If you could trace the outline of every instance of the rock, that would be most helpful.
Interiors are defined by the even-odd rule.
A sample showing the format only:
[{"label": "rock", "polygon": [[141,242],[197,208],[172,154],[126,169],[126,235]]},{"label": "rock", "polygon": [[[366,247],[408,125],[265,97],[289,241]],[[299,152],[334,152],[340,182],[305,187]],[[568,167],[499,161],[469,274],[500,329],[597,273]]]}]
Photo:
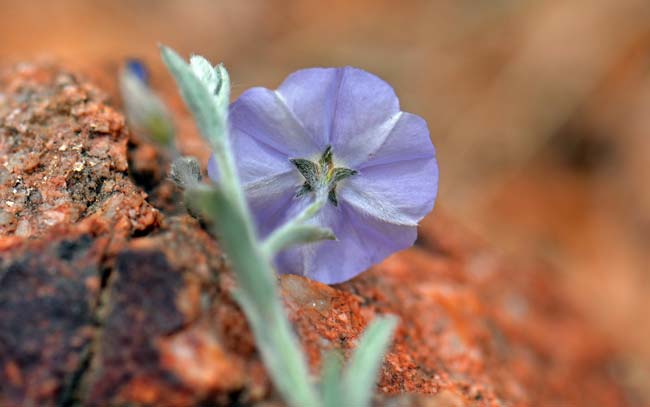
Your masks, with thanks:
[{"label": "rock", "polygon": [[[436,394],[440,398],[433,405],[625,405],[624,395],[608,374],[614,364],[608,363],[611,349],[596,335],[560,293],[552,287],[552,270],[539,264],[520,267],[499,258],[495,253],[466,237],[462,246],[475,248],[454,254],[437,252],[427,247],[413,248],[394,255],[369,271],[342,285],[330,287],[296,276],[281,277],[283,292],[295,324],[313,363],[317,364],[323,347],[334,347],[350,352],[368,320],[379,314],[395,314],[401,319],[392,349],[386,356],[379,387],[385,394],[417,393]],[[454,237],[463,229],[450,230],[451,221],[440,219]],[[444,241],[444,234],[427,238]],[[445,246],[453,247],[454,242],[446,242]],[[460,401],[447,403],[447,398]]]},{"label": "rock", "polygon": [[223,258],[213,239],[203,232],[196,221],[188,217],[169,219],[165,230],[154,236],[135,239],[119,253],[105,293],[105,307],[100,313],[101,328],[92,351],[93,359],[86,376],[81,398],[92,405],[138,404],[151,405],[198,405],[204,402],[217,400],[227,406],[233,397],[244,399],[258,398],[267,393],[268,382],[263,374],[263,368],[256,356],[253,342],[242,315],[229,297],[229,292],[223,285],[232,287],[232,279],[226,271]]},{"label": "rock", "polygon": [[76,386],[78,373],[86,362],[89,342],[94,336],[95,307],[98,303],[103,280],[110,270],[114,253],[134,234],[144,233],[158,226],[162,218],[157,210],[146,202],[146,195],[129,179],[127,161],[127,133],[122,115],[107,105],[102,92],[72,75],[54,67],[24,64],[0,72],[0,216],[0,310],[2,329],[0,333],[0,405],[42,405],[67,400]]},{"label": "rock", "polygon": [[38,405],[49,405],[63,401],[74,387],[78,372],[87,360],[87,350],[94,334],[94,323],[93,312],[101,286],[101,259],[105,252],[108,241],[88,233],[71,232],[53,240],[41,240],[33,241],[10,254],[2,253],[0,264],[0,405],[7,406]]},{"label": "rock", "polygon": [[146,202],[144,193],[128,178],[127,149],[128,136],[123,116],[106,104],[106,98],[99,90],[70,74],[55,68],[23,64],[14,69],[0,72],[0,88],[3,95],[0,107],[0,248],[6,248],[26,237],[35,238],[58,226],[65,229],[86,221],[103,223],[117,236],[125,237],[136,231],[142,232],[156,225],[160,221],[158,211]]},{"label": "rock", "polygon": [[[244,317],[230,295],[236,283],[215,240],[189,215],[173,215],[182,207],[173,201],[176,192],[165,186],[165,154],[142,140],[132,142],[129,155],[122,115],[108,106],[100,91],[72,75],[53,67],[23,65],[3,72],[0,81],[0,240],[0,406],[42,405],[282,405],[272,389]],[[395,339],[381,369],[375,404],[381,406],[626,405],[626,395],[612,375],[612,348],[595,334],[554,283],[554,270],[541,262],[506,260],[437,211],[422,223],[419,246],[394,255],[346,284],[328,286],[296,276],[280,276],[279,283],[285,304],[314,372],[318,372],[322,351],[335,348],[348,357],[367,324],[377,315],[393,314],[401,318]],[[154,200],[148,200],[145,190],[153,193]]]}]

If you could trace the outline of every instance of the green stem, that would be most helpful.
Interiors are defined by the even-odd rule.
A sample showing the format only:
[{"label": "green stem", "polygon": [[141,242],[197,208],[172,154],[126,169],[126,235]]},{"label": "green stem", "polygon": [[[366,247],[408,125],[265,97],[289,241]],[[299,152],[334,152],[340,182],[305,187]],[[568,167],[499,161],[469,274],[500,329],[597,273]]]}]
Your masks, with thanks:
[{"label": "green stem", "polygon": [[284,224],[273,231],[262,244],[263,251],[270,259],[281,249],[285,247],[285,242],[294,240],[293,235],[300,232],[297,231],[304,227],[304,223],[316,215],[327,202],[327,191],[321,188],[316,196],[315,200],[297,215],[289,220]]},{"label": "green stem", "polygon": [[252,218],[239,179],[228,135],[227,112],[227,101],[221,101],[192,70],[184,60],[169,48],[161,47],[163,59],[178,83],[183,98],[193,115],[204,138],[212,144],[221,181],[217,187],[197,187],[186,192],[186,199],[190,205],[197,206],[206,217],[210,219],[236,274],[238,286],[235,297],[245,313],[253,332],[259,350],[276,388],[290,405],[298,407],[321,407],[316,387],[311,383],[308,365],[299,343],[292,330],[278,293],[277,282],[269,258],[261,251],[261,245],[256,236]]},{"label": "green stem", "polygon": [[[331,179],[325,178],[320,179],[315,200],[295,217],[271,234],[262,246],[256,235],[252,217],[240,183],[228,134],[227,110],[229,95],[229,78],[223,66],[218,66],[219,72],[215,74],[209,62],[201,57],[193,57],[190,66],[171,49],[161,47],[163,59],[174,76],[184,99],[195,119],[201,133],[212,145],[220,175],[219,186],[200,185],[192,178],[187,179],[186,199],[188,204],[200,210],[212,225],[236,275],[238,285],[233,295],[242,308],[252,330],[257,346],[274,385],[289,405],[299,407],[336,407],[340,405],[369,406],[376,376],[396,323],[396,318],[377,319],[365,332],[346,370],[342,374],[337,366],[328,368],[323,384],[325,397],[322,401],[316,388],[312,382],[306,358],[286,316],[271,262],[274,253],[291,244],[333,238],[332,231],[305,223],[318,213],[327,202]],[[331,147],[327,148],[320,165],[331,167]],[[332,175],[334,182],[352,174],[351,170],[344,169]]]}]

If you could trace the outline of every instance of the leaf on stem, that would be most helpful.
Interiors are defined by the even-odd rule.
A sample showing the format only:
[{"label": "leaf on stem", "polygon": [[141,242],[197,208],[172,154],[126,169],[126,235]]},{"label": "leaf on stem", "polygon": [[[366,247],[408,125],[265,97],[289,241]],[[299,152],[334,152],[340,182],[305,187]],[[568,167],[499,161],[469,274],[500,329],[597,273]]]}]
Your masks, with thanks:
[{"label": "leaf on stem", "polygon": [[[182,97],[192,114],[202,135],[211,143],[213,148],[221,148],[223,138],[227,137],[227,109],[223,109],[223,103],[218,101],[204,81],[210,81],[211,76],[207,72],[205,64],[201,62],[194,62],[196,68],[192,67],[174,51],[167,47],[161,45],[161,54],[164,62],[176,81]],[[201,77],[197,75],[196,71],[200,71]],[[195,56],[195,61],[199,61]],[[208,61],[203,60],[209,65]]]},{"label": "leaf on stem", "polygon": [[198,55],[193,55],[190,59],[190,67],[194,73],[204,84],[213,96],[217,105],[219,112],[223,115],[227,114],[227,109],[229,104],[230,90],[230,81],[228,73],[222,63],[213,67],[209,61],[203,57]]},{"label": "leaf on stem", "polygon": [[302,244],[311,243],[324,240],[336,240],[336,237],[331,229],[302,224],[298,224],[291,227],[292,228],[285,229],[283,233],[272,233],[263,244],[263,252],[271,259],[279,252],[290,247]]},{"label": "leaf on stem", "polygon": [[189,156],[182,156],[173,161],[171,167],[170,176],[175,183],[181,188],[186,189],[196,187],[200,182],[202,177],[201,176],[200,166],[198,161],[195,157]]},{"label": "leaf on stem", "polygon": [[378,317],[367,327],[362,336],[357,347],[352,356],[342,377],[342,384],[344,391],[346,405],[357,406],[368,406],[375,389],[376,382],[380,367],[391,340],[398,321],[393,315],[384,317]]},{"label": "leaf on stem", "polygon": [[322,361],[321,376],[321,394],[323,401],[323,406],[328,407],[336,407],[345,405],[341,387],[342,357],[338,352],[333,351],[329,351],[324,354]]},{"label": "leaf on stem", "polygon": [[121,73],[119,79],[120,92],[122,97],[128,122],[136,132],[141,133],[153,141],[170,150],[175,150],[174,140],[175,132],[171,115],[163,102],[147,84],[142,78],[142,73],[137,72],[132,69],[124,68]]}]

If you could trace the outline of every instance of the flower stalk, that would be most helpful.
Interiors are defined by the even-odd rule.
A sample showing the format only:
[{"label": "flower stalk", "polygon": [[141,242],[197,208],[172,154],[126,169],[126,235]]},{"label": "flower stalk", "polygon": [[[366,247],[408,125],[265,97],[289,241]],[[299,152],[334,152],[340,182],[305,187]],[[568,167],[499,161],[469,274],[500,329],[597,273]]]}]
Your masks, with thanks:
[{"label": "flower stalk", "polygon": [[262,249],[268,259],[272,260],[275,255],[282,250],[301,243],[309,243],[324,240],[335,240],[336,238],[333,232],[328,228],[323,228],[306,224],[307,221],[316,215],[327,202],[328,196],[326,189],[319,189],[313,202],[305,208],[297,215],[275,230],[262,242]]},{"label": "flower stalk", "polygon": [[[211,220],[237,275],[239,286],[234,296],[242,308],[250,324],[264,360],[279,390],[292,406],[319,406],[318,398],[310,381],[308,367],[302,353],[294,350],[299,348],[298,341],[292,333],[279,301],[276,281],[269,263],[257,244],[249,211],[239,181],[227,134],[227,105],[220,101],[229,98],[229,81],[222,77],[220,86],[213,86],[221,93],[211,94],[207,88],[214,84],[202,82],[192,69],[171,49],[162,46],[161,52],[164,61],[176,80],[184,100],[192,112],[203,137],[210,141],[217,159],[218,168],[223,177],[219,188],[211,187],[194,188],[186,190],[188,202]],[[194,57],[194,67],[206,65]]]}]

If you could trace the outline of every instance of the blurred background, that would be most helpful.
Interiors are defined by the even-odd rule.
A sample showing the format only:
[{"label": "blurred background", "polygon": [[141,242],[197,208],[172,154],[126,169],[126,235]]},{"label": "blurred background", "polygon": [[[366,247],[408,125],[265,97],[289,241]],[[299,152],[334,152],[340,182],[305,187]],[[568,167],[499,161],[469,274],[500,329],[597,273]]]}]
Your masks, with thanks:
[{"label": "blurred background", "polygon": [[193,52],[227,64],[233,79],[235,96],[252,85],[275,87],[292,71],[301,67],[349,65],[360,67],[381,76],[394,86],[404,109],[427,119],[442,169],[437,210],[445,212],[509,256],[542,260],[556,265],[563,288],[599,329],[623,350],[629,362],[622,374],[647,395],[650,372],[650,46],[650,0],[444,0],[400,1],[377,0],[283,1],[152,0],[138,1],[0,1],[0,63],[47,59],[97,71],[113,72],[125,57],[140,57],[152,67],[155,85],[171,90],[171,78],[164,73],[155,44],[166,43],[186,55]]}]

